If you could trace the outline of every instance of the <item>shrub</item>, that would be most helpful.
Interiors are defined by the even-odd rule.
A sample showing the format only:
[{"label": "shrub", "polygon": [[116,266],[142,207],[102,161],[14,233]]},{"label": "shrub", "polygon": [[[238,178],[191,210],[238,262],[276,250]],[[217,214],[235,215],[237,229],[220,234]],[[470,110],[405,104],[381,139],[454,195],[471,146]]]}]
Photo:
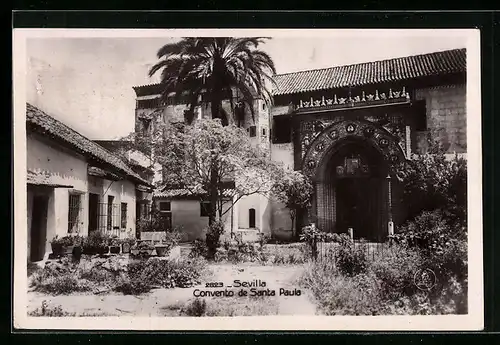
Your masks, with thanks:
[{"label": "shrub", "polygon": [[347,236],[341,236],[341,240],[340,244],[334,253],[335,262],[340,272],[345,275],[352,276],[363,272],[366,270],[368,263],[365,250],[364,250],[363,246],[355,245],[353,241]]},{"label": "shrub", "polygon": [[442,211],[438,210],[431,212],[424,211],[413,220],[405,224],[395,236],[396,241],[404,245],[418,248],[422,255],[422,265],[430,269],[445,282],[454,277],[459,281],[463,281],[467,276],[467,233],[465,227],[450,224]]},{"label": "shrub", "polygon": [[110,238],[108,235],[100,231],[93,231],[84,239],[83,244],[83,249],[84,253],[92,254],[100,251],[105,249],[108,245]]},{"label": "shrub", "polygon": [[76,235],[69,235],[61,237],[58,237],[57,234],[51,242],[51,244],[65,247],[72,246],[78,246],[82,244],[83,240],[82,236]]},{"label": "shrub", "polygon": [[414,276],[421,266],[422,260],[420,253],[416,250],[399,245],[393,245],[381,255],[376,255],[369,265],[369,271],[373,273],[376,278],[380,283],[380,289],[385,298],[392,300],[396,300],[403,296],[410,296],[417,291],[414,282]]},{"label": "shrub", "polygon": [[93,285],[88,281],[84,279],[80,279],[74,275],[60,275],[56,276],[50,276],[42,279],[36,286],[36,291],[55,295],[66,294],[70,294],[76,292],[87,292],[93,290]]},{"label": "shrub", "polygon": [[147,282],[146,282],[139,278],[135,277],[131,278],[121,278],[117,284],[114,289],[115,291],[120,292],[126,295],[138,295],[149,292],[151,289],[151,285]]},{"label": "shrub", "polygon": [[150,258],[146,260],[140,260],[130,263],[128,267],[128,278],[132,281],[138,280],[152,287],[159,286],[167,288],[180,287],[190,287],[199,283],[202,274],[205,268],[205,263],[201,260],[187,260],[183,259],[179,260],[165,260],[158,258]]},{"label": "shrub", "polygon": [[325,260],[312,263],[307,266],[300,280],[301,285],[311,289],[320,307],[326,315],[377,315],[384,314],[384,308],[381,297],[377,279],[370,273],[363,273],[352,277],[339,274],[333,262]]},{"label": "shrub", "polygon": [[270,236],[264,233],[260,232],[259,235],[259,241],[258,241],[261,247],[262,247],[270,241]]},{"label": "shrub", "polygon": [[220,221],[216,221],[208,227],[206,233],[207,258],[213,259],[215,255],[216,251],[220,244],[220,237],[224,230],[224,223]]},{"label": "shrub", "polygon": [[196,299],[186,304],[187,305],[182,309],[181,313],[187,316],[189,316],[200,317],[205,315],[207,310],[207,304],[205,300],[203,299]]},{"label": "shrub", "polygon": [[208,256],[207,255],[208,250],[206,242],[198,239],[193,242],[191,252],[190,250],[189,257],[191,258],[204,257]]},{"label": "shrub", "polygon": [[49,306],[46,300],[44,300],[41,307],[29,312],[28,315],[30,316],[41,317],[45,316],[46,317],[57,317],[70,316],[74,316],[77,314],[64,311],[60,305],[53,307]]}]

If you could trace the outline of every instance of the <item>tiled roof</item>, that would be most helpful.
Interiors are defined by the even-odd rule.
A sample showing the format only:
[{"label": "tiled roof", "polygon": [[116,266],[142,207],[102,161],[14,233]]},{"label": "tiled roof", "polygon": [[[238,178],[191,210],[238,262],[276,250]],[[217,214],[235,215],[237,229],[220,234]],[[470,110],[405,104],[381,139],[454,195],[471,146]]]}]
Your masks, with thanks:
[{"label": "tiled roof", "polygon": [[[199,196],[206,194],[203,188],[199,185],[191,188],[180,188],[182,187],[177,188],[173,187],[165,186],[159,188],[152,194],[156,198],[181,198]],[[224,188],[222,193],[224,197],[232,197],[234,193],[234,182],[227,182],[226,188]]]},{"label": "tiled roof", "polygon": [[356,64],[320,69],[275,75],[276,88],[273,92],[274,95],[281,95],[345,87],[396,81],[436,75],[460,72],[466,72],[466,49],[455,49],[424,54]]},{"label": "tiled roof", "polygon": [[124,161],[101,146],[72,129],[39,109],[28,103],[26,104],[26,116],[27,126],[49,137],[63,141],[74,150],[89,157],[94,160],[102,163],[117,172],[126,176],[136,182],[150,186],[150,184],[131,169]]},{"label": "tiled roof", "polygon": [[[158,191],[153,193],[154,198],[180,198],[198,196],[205,194],[203,193],[193,193],[193,192],[186,189],[166,189],[168,190]],[[230,197],[234,194],[234,190],[230,189],[225,189],[222,193],[224,197]]]},{"label": "tiled roof", "polygon": [[46,172],[40,171],[34,171],[28,170],[27,173],[27,184],[35,185],[40,186],[55,187],[55,188],[59,187],[66,188],[73,188],[73,186],[72,185],[62,184],[57,181],[54,177]]}]

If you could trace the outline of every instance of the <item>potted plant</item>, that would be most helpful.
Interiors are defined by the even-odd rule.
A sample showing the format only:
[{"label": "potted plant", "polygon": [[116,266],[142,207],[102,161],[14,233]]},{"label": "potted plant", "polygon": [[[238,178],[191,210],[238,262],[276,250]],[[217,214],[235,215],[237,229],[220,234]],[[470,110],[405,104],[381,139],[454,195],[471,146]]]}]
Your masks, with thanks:
[{"label": "potted plant", "polygon": [[89,235],[84,242],[83,248],[83,252],[90,255],[97,254],[103,254],[107,253],[109,249],[108,244],[109,241],[106,235],[99,231],[92,231]]},{"label": "potted plant", "polygon": [[63,240],[56,235],[52,240],[51,242],[52,254],[57,257],[62,255],[63,251]]},{"label": "potted plant", "polygon": [[148,243],[150,242],[143,241],[145,242],[141,242],[138,246],[139,252],[141,255],[151,256],[155,248],[152,244]]},{"label": "potted plant", "polygon": [[163,242],[158,244],[157,244],[154,246],[157,256],[162,257],[166,256],[166,254],[170,251],[171,247],[172,246],[168,243]]},{"label": "potted plant", "polygon": [[138,245],[134,244],[134,245],[130,247],[130,253],[134,256],[135,256],[139,255],[140,251],[138,247]]},{"label": "potted plant", "polygon": [[77,235],[76,236],[68,235],[60,238],[57,235],[51,242],[52,251],[55,256],[57,256],[73,254],[74,248],[81,245],[82,241],[81,237]]},{"label": "potted plant", "polygon": [[121,250],[121,243],[120,239],[116,236],[113,236],[109,241],[109,252],[112,254],[119,254]]},{"label": "potted plant", "polygon": [[134,238],[130,238],[130,237],[122,240],[122,253],[127,254],[125,253],[130,253],[131,249],[135,244],[136,240]]}]

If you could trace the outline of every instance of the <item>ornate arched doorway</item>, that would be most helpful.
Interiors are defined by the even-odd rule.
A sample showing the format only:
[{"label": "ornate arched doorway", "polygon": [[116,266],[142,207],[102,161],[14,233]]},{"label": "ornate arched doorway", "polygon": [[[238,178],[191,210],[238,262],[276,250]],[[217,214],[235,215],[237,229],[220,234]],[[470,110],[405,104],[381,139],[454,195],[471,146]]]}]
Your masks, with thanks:
[{"label": "ornate arched doorway", "polygon": [[315,221],[320,229],[327,232],[345,232],[352,227],[355,238],[362,238],[372,241],[381,241],[388,235],[388,223],[393,221],[395,208],[397,213],[398,205],[393,205],[394,195],[398,193],[398,187],[392,176],[393,165],[405,159],[404,154],[397,142],[396,138],[384,129],[369,122],[361,121],[342,121],[333,124],[326,128],[311,142],[303,160],[303,172],[311,178],[315,185],[315,196],[309,214],[309,218]]}]

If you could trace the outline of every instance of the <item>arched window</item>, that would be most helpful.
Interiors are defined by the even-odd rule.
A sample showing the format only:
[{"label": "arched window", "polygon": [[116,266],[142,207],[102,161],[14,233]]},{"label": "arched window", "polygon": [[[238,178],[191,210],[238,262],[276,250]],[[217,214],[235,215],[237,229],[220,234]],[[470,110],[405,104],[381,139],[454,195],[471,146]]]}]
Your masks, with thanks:
[{"label": "arched window", "polygon": [[255,228],[256,226],[256,221],[255,214],[256,216],[255,210],[256,209],[253,208],[249,209],[249,228]]}]

